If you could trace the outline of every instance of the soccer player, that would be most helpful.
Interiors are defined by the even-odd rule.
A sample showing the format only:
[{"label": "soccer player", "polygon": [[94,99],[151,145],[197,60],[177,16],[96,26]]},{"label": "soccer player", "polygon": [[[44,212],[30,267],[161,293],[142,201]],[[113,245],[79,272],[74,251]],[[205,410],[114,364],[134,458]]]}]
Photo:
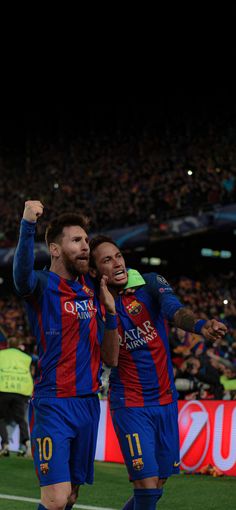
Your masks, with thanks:
[{"label": "soccer player", "polygon": [[[180,471],[179,447],[177,393],[175,388],[165,319],[171,321],[179,328],[199,334],[210,340],[222,338],[227,330],[226,326],[213,319],[208,321],[195,319],[194,314],[180,303],[167,281],[161,276],[155,273],[149,273],[142,276],[134,272],[135,281],[128,282],[128,275],[132,277],[132,270],[127,273],[124,259],[118,247],[108,236],[98,236],[90,241],[90,275],[100,280],[103,274],[108,276],[108,287],[115,298],[116,309],[118,316],[118,326],[120,338],[120,348],[118,366],[111,369],[109,397],[112,419],[130,478],[134,486],[134,495],[125,505],[123,510],[154,510],[158,501],[162,495],[164,483],[169,476]],[[122,292],[126,286],[138,286],[133,293]]]},{"label": "soccer player", "polygon": [[26,201],[21,225],[19,242],[15,253],[13,269],[15,286],[19,294],[24,297],[32,331],[36,338],[38,347],[40,376],[36,380],[29,413],[31,434],[31,444],[35,467],[41,485],[41,503],[37,509],[44,510],[67,510],[71,509],[78,495],[79,486],[84,483],[93,483],[93,467],[100,410],[98,394],[100,385],[101,354],[105,362],[112,366],[118,361],[119,344],[114,299],[107,288],[105,275],[101,280],[100,299],[106,310],[105,333],[104,322],[98,317],[99,303],[94,291],[85,284],[83,275],[88,271],[89,251],[89,243],[86,231],[87,223],[85,216],[74,214],[64,214],[53,220],[46,230],[46,240],[51,256],[50,270],[34,271],[34,237],[37,220],[43,213],[43,204],[39,201]]}]

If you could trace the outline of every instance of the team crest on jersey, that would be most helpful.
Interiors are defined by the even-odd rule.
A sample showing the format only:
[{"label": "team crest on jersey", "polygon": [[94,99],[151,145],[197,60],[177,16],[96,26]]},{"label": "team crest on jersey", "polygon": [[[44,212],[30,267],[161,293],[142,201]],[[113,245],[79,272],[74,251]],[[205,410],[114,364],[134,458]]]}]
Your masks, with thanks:
[{"label": "team crest on jersey", "polygon": [[86,286],[87,285],[83,285],[82,290],[87,294],[90,296],[94,296],[94,291]]},{"label": "team crest on jersey", "polygon": [[137,315],[141,312],[142,308],[141,304],[135,300],[130,303],[130,304],[126,306],[126,308],[129,314],[133,315]]},{"label": "team crest on jersey", "polygon": [[133,469],[138,471],[143,469],[144,468],[144,464],[142,458],[137,458],[139,459],[134,459],[132,460],[133,468]]},{"label": "team crest on jersey", "polygon": [[43,463],[41,464],[40,465],[40,471],[43,473],[41,474],[47,475],[49,470],[49,468],[48,463]]}]

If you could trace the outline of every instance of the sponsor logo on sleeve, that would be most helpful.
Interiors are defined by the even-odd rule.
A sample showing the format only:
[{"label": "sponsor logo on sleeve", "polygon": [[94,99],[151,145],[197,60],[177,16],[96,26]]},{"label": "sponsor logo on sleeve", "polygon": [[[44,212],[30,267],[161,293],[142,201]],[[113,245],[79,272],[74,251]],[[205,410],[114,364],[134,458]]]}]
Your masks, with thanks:
[{"label": "sponsor logo on sleeve", "polygon": [[157,278],[157,282],[162,284],[170,286],[169,285],[169,284],[166,279],[162,276],[159,275],[155,278]]}]

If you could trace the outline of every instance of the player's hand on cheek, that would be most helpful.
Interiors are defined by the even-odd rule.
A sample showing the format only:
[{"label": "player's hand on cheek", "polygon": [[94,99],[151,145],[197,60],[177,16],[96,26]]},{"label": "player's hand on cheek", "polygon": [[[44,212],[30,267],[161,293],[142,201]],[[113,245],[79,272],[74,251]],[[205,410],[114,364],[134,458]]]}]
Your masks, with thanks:
[{"label": "player's hand on cheek", "polygon": [[100,282],[100,303],[104,305],[107,312],[114,314],[116,314],[115,301],[107,286],[108,278],[106,275],[103,275]]}]

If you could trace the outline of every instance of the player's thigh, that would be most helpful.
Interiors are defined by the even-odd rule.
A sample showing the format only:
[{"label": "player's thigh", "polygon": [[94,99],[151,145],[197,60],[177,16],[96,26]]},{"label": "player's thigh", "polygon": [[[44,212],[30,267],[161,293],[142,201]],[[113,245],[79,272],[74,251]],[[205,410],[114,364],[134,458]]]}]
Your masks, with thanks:
[{"label": "player's thigh", "polygon": [[69,464],[70,454],[71,428],[66,424],[65,417],[65,409],[63,409],[64,403],[62,399],[40,398],[32,400],[30,404],[29,415],[31,434],[31,445],[35,468],[41,486],[45,486],[57,484],[63,482],[71,482]]},{"label": "player's thigh", "polygon": [[179,471],[180,462],[179,455],[179,441],[178,418],[178,411],[177,402],[173,402],[173,403],[157,407],[158,415],[156,419],[156,456],[160,469],[159,474],[160,478],[167,478],[173,474],[177,474]]},{"label": "player's thigh", "polygon": [[64,482],[47,486],[41,487],[41,499],[42,503],[47,509],[54,508],[64,508],[68,501],[70,497],[71,493],[71,486],[70,482]]},{"label": "player's thigh", "polygon": [[93,397],[88,399],[81,399],[79,402],[80,409],[78,410],[77,433],[75,438],[71,442],[70,469],[72,484],[80,485],[86,483],[93,483],[94,466],[98,429],[100,413],[100,405],[98,397]]},{"label": "player's thigh", "polygon": [[150,412],[150,408],[131,408],[124,408],[111,411],[113,423],[119,442],[128,471],[130,479],[131,481],[147,478],[159,476],[159,466],[156,459],[155,450],[156,430]]}]

